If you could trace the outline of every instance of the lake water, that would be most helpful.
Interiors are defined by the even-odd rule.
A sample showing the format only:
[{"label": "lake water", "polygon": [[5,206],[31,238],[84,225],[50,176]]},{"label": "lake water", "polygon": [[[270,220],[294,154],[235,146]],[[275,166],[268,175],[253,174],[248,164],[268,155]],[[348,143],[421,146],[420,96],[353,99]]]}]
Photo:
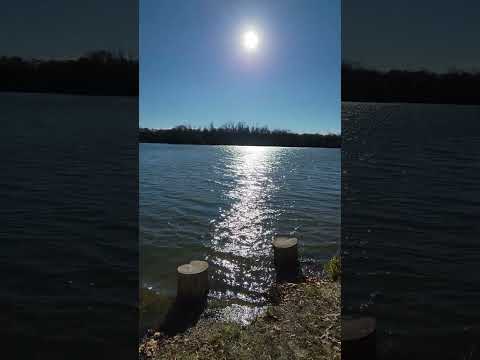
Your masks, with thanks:
[{"label": "lake water", "polygon": [[480,106],[345,103],[342,107],[343,146],[342,151],[342,244],[344,275],[342,279],[342,304],[344,312],[357,312],[372,313],[378,318],[379,354],[386,359],[425,358],[446,359],[472,359],[480,357],[478,344],[480,319],[480,273],[478,269],[480,254],[479,238],[480,226]]},{"label": "lake water", "polygon": [[210,300],[222,302],[221,315],[245,323],[267,303],[266,292],[274,280],[271,243],[274,232],[293,232],[301,237],[299,252],[305,272],[320,272],[324,262],[338,251],[340,234],[340,149],[231,146],[211,146],[148,144],[140,144],[140,211],[141,279],[143,287],[150,289],[164,300],[154,312],[143,314],[143,326],[152,326],[169,306],[176,293],[176,267],[193,259],[206,259],[210,265],[211,283]]},{"label": "lake water", "polygon": [[[90,346],[98,346],[111,354],[119,349],[129,354],[124,347],[135,342],[137,333],[138,241],[138,211],[137,150],[138,100],[133,98],[1,93],[0,98],[2,129],[0,136],[0,151],[2,155],[2,175],[0,179],[0,196],[2,203],[0,214],[1,231],[0,272],[1,282],[0,301],[3,338],[7,344],[9,335],[23,344],[16,351],[29,347],[32,340],[37,342],[36,353],[42,353],[39,347],[53,341],[48,351],[54,352],[63,346],[77,354]],[[116,343],[115,347],[107,345],[110,341]],[[133,356],[138,352],[133,346]]]}]

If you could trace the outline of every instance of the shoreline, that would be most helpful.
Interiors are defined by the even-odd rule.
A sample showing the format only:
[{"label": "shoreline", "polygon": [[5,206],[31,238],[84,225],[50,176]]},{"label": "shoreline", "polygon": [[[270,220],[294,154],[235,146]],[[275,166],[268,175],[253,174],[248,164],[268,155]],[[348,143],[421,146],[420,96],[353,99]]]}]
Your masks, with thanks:
[{"label": "shoreline", "polygon": [[341,133],[329,133],[325,134],[315,133],[295,133],[288,130],[271,130],[267,127],[249,126],[244,123],[240,122],[236,124],[230,123],[215,128],[211,123],[209,127],[201,127],[195,128],[188,125],[181,125],[168,129],[155,129],[139,127],[138,140],[141,143],[156,143],[179,144],[206,145],[269,146],[300,147],[341,148]]},{"label": "shoreline", "polygon": [[271,304],[247,326],[232,322],[201,317],[199,321],[184,332],[171,336],[151,330],[144,336],[139,345],[139,358],[145,360],[178,359],[268,359],[285,356],[289,359],[340,359],[340,290],[341,286],[339,281],[317,276],[305,278],[303,282],[275,284],[272,289]]},{"label": "shoreline", "polygon": [[110,93],[106,93],[84,92],[78,91],[80,92],[61,91],[47,90],[43,91],[39,90],[10,90],[0,89],[0,93],[5,94],[10,94],[14,95],[16,94],[23,95],[21,94],[32,95],[58,95],[90,97],[116,97],[133,98],[137,98],[140,96],[137,94],[126,94]]},{"label": "shoreline", "polygon": [[258,146],[263,147],[274,147],[297,148],[309,148],[330,149],[341,149],[341,146],[330,147],[324,146],[299,146],[277,145],[263,145],[241,144],[207,144],[185,143],[162,142],[154,141],[143,141],[141,140],[137,143],[142,144],[155,144],[178,145],[190,145],[213,146],[237,146],[254,147]]},{"label": "shoreline", "polygon": [[404,101],[400,100],[395,102],[394,99],[376,99],[378,100],[372,99],[368,99],[364,100],[355,98],[355,100],[350,99],[346,98],[342,98],[340,103],[347,103],[374,104],[407,105],[435,105],[458,106],[467,106],[476,107],[480,106],[480,103],[466,103],[444,102],[425,102],[420,100],[418,101]]}]

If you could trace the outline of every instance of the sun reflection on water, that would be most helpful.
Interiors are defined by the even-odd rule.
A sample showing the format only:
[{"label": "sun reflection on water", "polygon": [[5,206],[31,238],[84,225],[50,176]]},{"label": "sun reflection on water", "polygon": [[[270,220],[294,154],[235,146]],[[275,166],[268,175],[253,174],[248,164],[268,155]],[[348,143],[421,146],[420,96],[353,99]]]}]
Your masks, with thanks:
[{"label": "sun reflection on water", "polygon": [[201,259],[209,262],[210,289],[207,316],[217,316],[246,323],[268,303],[266,294],[275,278],[271,242],[273,233],[297,231],[303,238],[300,251],[303,270],[317,271],[321,260],[329,257],[337,248],[340,231],[340,153],[331,150],[269,147],[211,146],[189,146],[142,144],[140,203],[141,273],[142,285],[160,296],[159,306],[152,308],[142,315],[144,326],[150,321],[157,322],[163,318],[175,296],[177,280],[175,267],[188,261]]},{"label": "sun reflection on water", "polygon": [[264,300],[260,294],[266,291],[265,287],[271,277],[271,266],[268,255],[271,249],[272,226],[279,214],[279,209],[272,208],[269,199],[278,187],[274,180],[275,172],[281,152],[279,148],[265,147],[229,147],[230,162],[225,163],[226,168],[222,169],[229,177],[232,185],[226,190],[225,195],[230,201],[230,207],[221,210],[219,217],[212,222],[211,252],[209,256],[209,261],[216,269],[214,277],[214,296],[248,303],[257,302]]}]

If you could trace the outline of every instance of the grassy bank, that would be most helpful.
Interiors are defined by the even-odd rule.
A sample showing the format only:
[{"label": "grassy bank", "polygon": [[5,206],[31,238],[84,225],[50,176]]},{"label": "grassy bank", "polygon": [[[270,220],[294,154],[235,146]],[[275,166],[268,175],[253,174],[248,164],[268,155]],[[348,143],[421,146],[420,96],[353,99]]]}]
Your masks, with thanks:
[{"label": "grassy bank", "polygon": [[278,285],[273,289],[272,305],[250,325],[244,326],[233,323],[203,319],[184,333],[170,338],[159,333],[155,333],[144,339],[139,349],[140,359],[176,359],[180,360],[209,359],[340,359],[340,283],[331,279],[340,277],[330,275],[328,268],[325,269],[329,279],[307,278],[305,282],[297,284],[289,283]]}]

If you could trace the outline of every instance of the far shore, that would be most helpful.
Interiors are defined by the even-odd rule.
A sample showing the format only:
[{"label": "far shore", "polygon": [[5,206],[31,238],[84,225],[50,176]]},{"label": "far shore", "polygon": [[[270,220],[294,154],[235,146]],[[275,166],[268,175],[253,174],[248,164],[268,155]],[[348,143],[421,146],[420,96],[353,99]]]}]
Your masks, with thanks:
[{"label": "far shore", "polygon": [[115,53],[104,50],[95,50],[76,58],[66,59],[37,59],[23,58],[16,56],[0,56],[0,75],[2,79],[0,86],[0,92],[36,93],[49,94],[61,94],[91,96],[119,96],[138,97],[139,91],[139,68],[138,59],[132,58],[121,52]]},{"label": "far shore", "polygon": [[343,102],[403,103],[428,104],[469,105],[480,105],[480,96],[477,90],[480,83],[480,71],[473,71],[452,70],[445,73],[437,73],[423,69],[415,70],[398,69],[382,70],[365,67],[352,63],[343,63],[341,73],[341,98]]},{"label": "far shore", "polygon": [[217,128],[211,126],[208,128],[193,128],[185,126],[180,126],[170,129],[153,129],[139,128],[139,143],[146,143],[187,144],[196,145],[226,145],[249,146],[268,146],[291,147],[308,147],[331,148],[341,148],[341,135],[337,134],[299,134],[284,130],[270,130],[266,127],[249,127],[240,123],[236,125],[227,125]]}]

